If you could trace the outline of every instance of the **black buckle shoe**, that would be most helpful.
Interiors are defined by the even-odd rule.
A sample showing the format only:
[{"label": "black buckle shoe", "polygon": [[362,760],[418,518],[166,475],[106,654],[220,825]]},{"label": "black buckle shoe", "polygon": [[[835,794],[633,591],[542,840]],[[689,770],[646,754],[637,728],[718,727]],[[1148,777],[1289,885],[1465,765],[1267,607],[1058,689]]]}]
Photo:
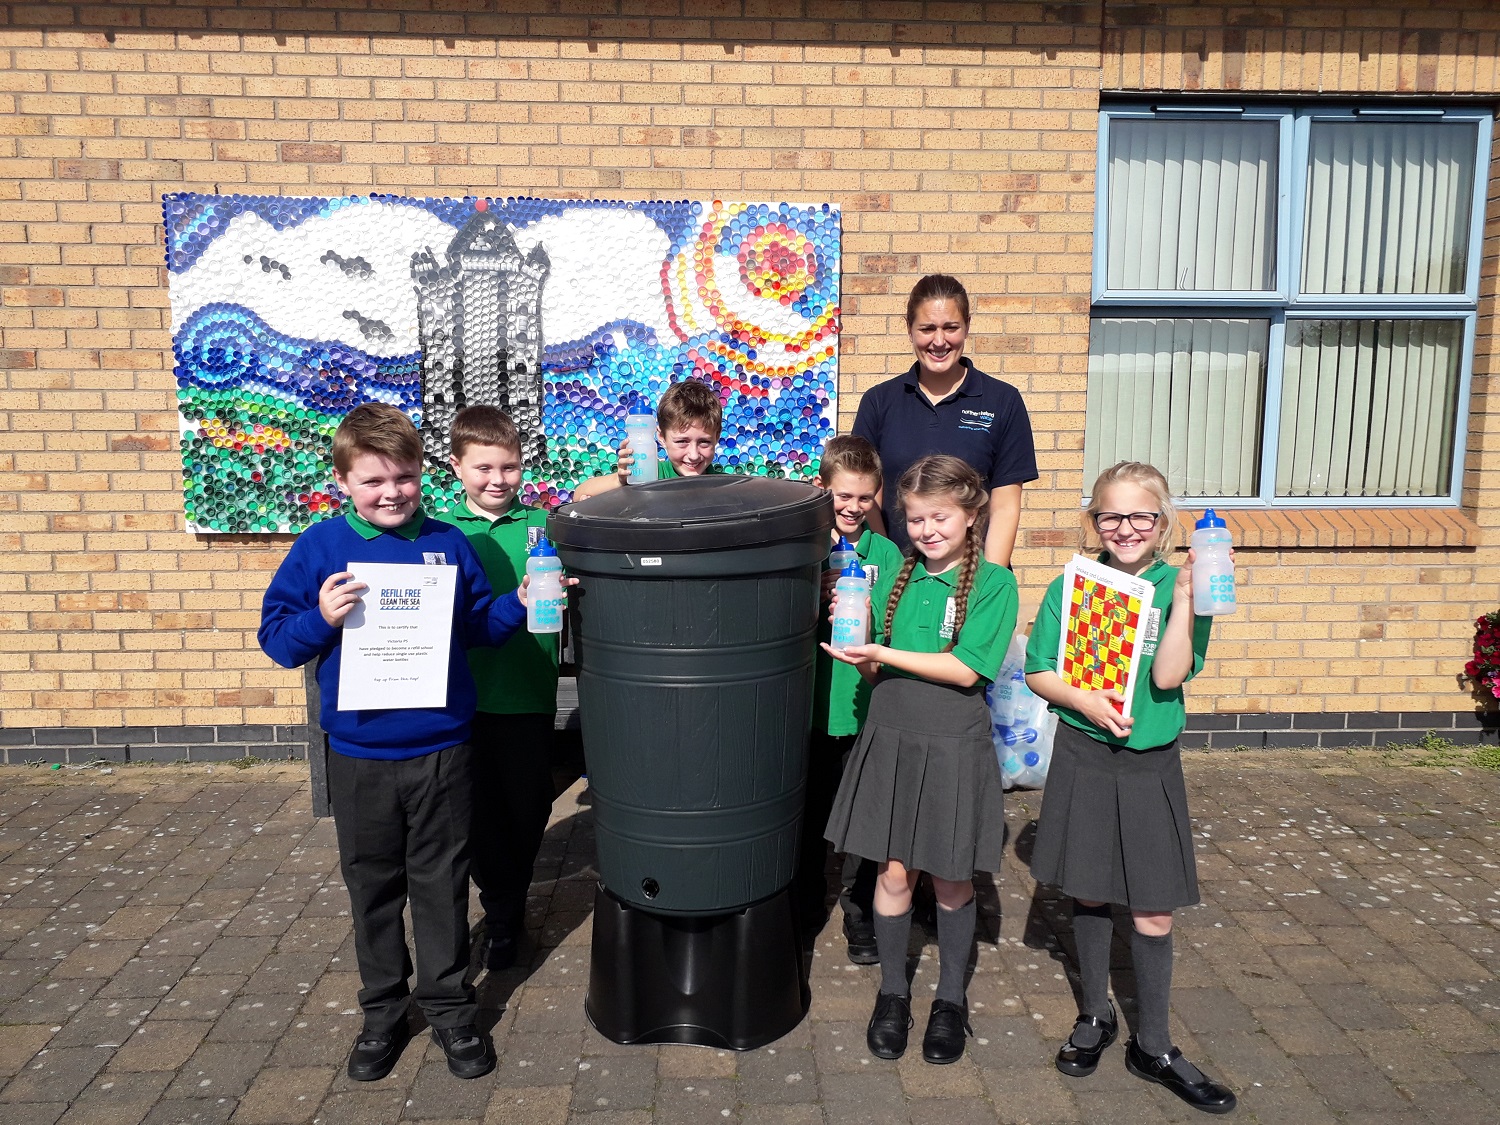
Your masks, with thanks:
[{"label": "black buckle shoe", "polygon": [[349,1054],[347,1065],[348,1076],[354,1081],[367,1082],[380,1080],[387,1076],[395,1066],[409,1038],[407,1027],[404,1023],[391,1031],[382,1033],[365,1030],[361,1032]]},{"label": "black buckle shoe", "polygon": [[450,1028],[433,1028],[432,1038],[444,1051],[450,1073],[461,1079],[470,1079],[479,1077],[490,1072],[495,1067],[495,1054],[487,1038],[472,1024]]},{"label": "black buckle shoe", "polygon": [[880,962],[873,924],[867,919],[855,921],[846,916],[843,925],[847,946],[847,955],[850,962],[857,965],[871,965]]},{"label": "black buckle shoe", "polygon": [[890,1060],[899,1059],[905,1052],[912,1021],[909,997],[891,995],[882,992],[877,995],[876,1005],[867,1029],[867,1045],[872,1054],[879,1058]]},{"label": "black buckle shoe", "polygon": [[966,1006],[937,998],[933,1003],[922,1046],[923,1057],[926,1062],[938,1065],[945,1065],[958,1061],[964,1054],[966,1035],[973,1034],[967,1019]]},{"label": "black buckle shoe", "polygon": [[1096,1045],[1087,1048],[1077,1045],[1071,1035],[1059,1050],[1055,1060],[1056,1068],[1065,1075],[1080,1077],[1091,1075],[1096,1069],[1102,1053],[1115,1041],[1118,1028],[1117,1017],[1111,1004],[1111,1018],[1107,1021],[1085,1014],[1080,1014],[1075,1022],[1074,1033],[1081,1027],[1094,1027],[1101,1031],[1102,1035]]},{"label": "black buckle shoe", "polygon": [[1126,1068],[1136,1076],[1162,1085],[1188,1104],[1202,1111],[1215,1114],[1228,1114],[1238,1105],[1236,1095],[1226,1087],[1210,1079],[1182,1057],[1180,1050],[1174,1046],[1165,1054],[1158,1057],[1151,1057],[1141,1050],[1133,1035],[1127,1043],[1125,1058]]}]

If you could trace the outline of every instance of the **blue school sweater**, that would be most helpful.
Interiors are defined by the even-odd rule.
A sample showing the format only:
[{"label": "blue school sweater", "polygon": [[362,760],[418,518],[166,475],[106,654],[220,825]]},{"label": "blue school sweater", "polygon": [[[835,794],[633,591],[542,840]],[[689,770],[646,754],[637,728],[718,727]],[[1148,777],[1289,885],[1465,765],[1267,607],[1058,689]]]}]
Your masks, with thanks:
[{"label": "blue school sweater", "polygon": [[[393,760],[417,758],[467,740],[477,697],[466,657],[468,646],[502,646],[525,621],[526,610],[514,591],[495,598],[476,553],[458,528],[420,514],[399,529],[381,530],[352,515],[327,519],[302,532],[275,574],[264,596],[258,640],[265,653],[278,664],[292,669],[318,658],[317,677],[322,696],[320,722],[333,750],[351,757]],[[329,575],[346,570],[351,562],[438,564],[458,567],[446,707],[341,711],[337,707],[342,628],[327,625],[318,608],[318,590]]]}]

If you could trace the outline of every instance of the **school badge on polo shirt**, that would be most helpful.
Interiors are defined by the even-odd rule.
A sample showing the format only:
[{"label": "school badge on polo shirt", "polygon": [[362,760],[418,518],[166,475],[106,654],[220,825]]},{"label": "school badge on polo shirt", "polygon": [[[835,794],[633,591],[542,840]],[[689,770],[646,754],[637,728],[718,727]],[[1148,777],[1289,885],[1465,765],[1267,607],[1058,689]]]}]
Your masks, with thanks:
[{"label": "school badge on polo shirt", "polygon": [[879,579],[880,569],[879,565],[865,562],[861,562],[861,567],[865,574],[868,585],[872,591]]},{"label": "school badge on polo shirt", "polygon": [[939,637],[943,640],[952,640],[954,633],[954,627],[956,620],[956,600],[955,596],[949,596],[946,601],[942,626],[939,631]]},{"label": "school badge on polo shirt", "polygon": [[425,565],[448,565],[445,552],[423,552],[423,561]]},{"label": "school badge on polo shirt", "polygon": [[530,524],[527,528],[526,545],[528,550],[534,548],[544,535],[544,527]]}]

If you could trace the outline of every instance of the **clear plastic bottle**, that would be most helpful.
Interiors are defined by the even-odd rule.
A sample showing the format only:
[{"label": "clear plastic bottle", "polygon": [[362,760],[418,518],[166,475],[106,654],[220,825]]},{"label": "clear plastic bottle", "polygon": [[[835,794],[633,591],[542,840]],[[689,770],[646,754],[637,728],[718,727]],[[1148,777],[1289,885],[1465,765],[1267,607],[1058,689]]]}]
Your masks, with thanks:
[{"label": "clear plastic bottle", "polygon": [[849,647],[868,643],[870,622],[869,587],[863,568],[855,560],[843,569],[835,587],[834,614],[830,646],[836,652]]},{"label": "clear plastic bottle", "polygon": [[527,607],[527,627],[529,632],[544,634],[560,632],[562,628],[565,600],[562,584],[562,566],[555,549],[544,535],[530,551],[527,561],[528,588]]},{"label": "clear plastic bottle", "polygon": [[1224,520],[1208,508],[1201,519],[1196,522],[1190,543],[1196,555],[1192,574],[1193,610],[1196,615],[1220,615],[1234,612],[1237,607],[1234,568],[1230,553],[1232,546],[1232,536]]},{"label": "clear plastic bottle", "polygon": [[630,483],[639,484],[654,481],[658,478],[658,448],[656,438],[657,420],[646,401],[637,394],[633,399],[625,422],[626,435],[630,443],[633,460],[629,476]]},{"label": "clear plastic bottle", "polygon": [[841,575],[850,564],[858,561],[857,551],[848,541],[846,537],[840,535],[830,552],[829,559],[829,568]]}]

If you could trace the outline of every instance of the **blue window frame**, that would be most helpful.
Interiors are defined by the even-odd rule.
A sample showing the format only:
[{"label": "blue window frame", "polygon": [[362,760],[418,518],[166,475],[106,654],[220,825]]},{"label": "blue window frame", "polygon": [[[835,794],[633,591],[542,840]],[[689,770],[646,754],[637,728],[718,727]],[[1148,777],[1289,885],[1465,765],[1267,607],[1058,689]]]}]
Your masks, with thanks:
[{"label": "blue window frame", "polygon": [[1111,104],[1101,110],[1085,455],[1086,481],[1118,459],[1150,460],[1165,472],[1179,496],[1226,507],[1453,506],[1459,502],[1479,292],[1480,249],[1493,119],[1487,109],[1398,104],[1231,105],[1163,102]]}]

